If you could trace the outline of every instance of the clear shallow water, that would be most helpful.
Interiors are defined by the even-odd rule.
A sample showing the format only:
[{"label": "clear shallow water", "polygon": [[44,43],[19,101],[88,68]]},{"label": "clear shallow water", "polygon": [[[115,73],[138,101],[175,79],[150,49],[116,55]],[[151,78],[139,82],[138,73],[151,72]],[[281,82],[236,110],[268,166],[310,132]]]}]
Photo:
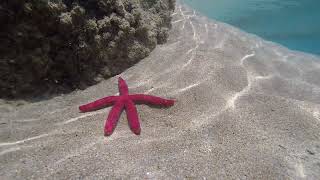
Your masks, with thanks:
[{"label": "clear shallow water", "polygon": [[279,43],[291,49],[307,52],[320,55],[320,0],[182,0],[187,4],[209,17],[235,26],[250,33],[253,33],[265,39]]}]

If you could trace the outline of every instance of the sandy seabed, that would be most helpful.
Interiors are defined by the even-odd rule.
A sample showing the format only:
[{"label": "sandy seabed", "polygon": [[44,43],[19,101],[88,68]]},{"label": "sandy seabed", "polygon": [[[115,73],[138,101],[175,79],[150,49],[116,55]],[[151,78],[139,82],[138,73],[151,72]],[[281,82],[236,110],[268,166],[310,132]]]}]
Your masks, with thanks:
[{"label": "sandy seabed", "polygon": [[149,56],[120,75],[128,82],[130,93],[144,93],[178,100],[172,108],[162,109],[141,105],[137,106],[142,127],[141,136],[136,136],[130,130],[123,112],[113,135],[109,137],[103,137],[103,126],[110,108],[88,113],[79,113],[78,106],[102,97],[117,94],[117,76],[82,91],[77,91],[71,94],[58,96],[49,100],[17,106],[10,105],[3,102],[0,105],[0,179],[102,179],[106,178],[197,179],[320,179],[320,57],[293,51],[250,34],[245,33],[228,25],[207,19],[179,3],[173,16],[173,24],[168,43],[157,47]]}]

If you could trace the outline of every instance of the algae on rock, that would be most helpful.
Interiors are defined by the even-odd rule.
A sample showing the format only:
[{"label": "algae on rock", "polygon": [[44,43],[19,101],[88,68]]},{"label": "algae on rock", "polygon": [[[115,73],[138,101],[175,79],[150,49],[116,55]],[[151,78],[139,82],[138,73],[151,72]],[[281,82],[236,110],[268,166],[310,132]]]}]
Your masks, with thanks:
[{"label": "algae on rock", "polygon": [[95,83],[103,78],[108,78],[121,72],[148,55],[157,44],[166,42],[171,19],[170,15],[174,8],[175,0],[47,0],[6,0],[0,2],[0,89],[0,97],[20,97],[24,95],[38,95],[44,92],[56,92],[67,91],[78,88],[82,88]]}]

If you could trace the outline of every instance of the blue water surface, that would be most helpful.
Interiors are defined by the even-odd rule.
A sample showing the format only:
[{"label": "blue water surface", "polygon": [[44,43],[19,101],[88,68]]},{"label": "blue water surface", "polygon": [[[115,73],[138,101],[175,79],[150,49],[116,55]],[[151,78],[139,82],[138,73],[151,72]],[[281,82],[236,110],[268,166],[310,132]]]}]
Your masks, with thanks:
[{"label": "blue water surface", "polygon": [[203,14],[211,18],[230,24],[250,33],[253,33],[267,40],[273,41],[283,45],[291,49],[307,52],[320,55],[320,0],[182,0],[187,4]]}]

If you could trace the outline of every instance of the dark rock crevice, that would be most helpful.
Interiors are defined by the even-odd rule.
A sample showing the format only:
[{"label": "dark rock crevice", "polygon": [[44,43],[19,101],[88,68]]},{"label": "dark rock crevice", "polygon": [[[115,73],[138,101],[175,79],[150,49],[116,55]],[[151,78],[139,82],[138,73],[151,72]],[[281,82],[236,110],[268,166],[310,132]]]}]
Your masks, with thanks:
[{"label": "dark rock crevice", "polygon": [[0,21],[1,25],[0,32],[0,98],[19,98],[37,96],[47,93],[68,92],[78,88],[82,89],[98,82],[102,79],[111,77],[123,71],[148,55],[157,44],[166,42],[171,19],[170,15],[174,9],[175,0],[147,1],[132,0],[6,0],[0,2]]}]

